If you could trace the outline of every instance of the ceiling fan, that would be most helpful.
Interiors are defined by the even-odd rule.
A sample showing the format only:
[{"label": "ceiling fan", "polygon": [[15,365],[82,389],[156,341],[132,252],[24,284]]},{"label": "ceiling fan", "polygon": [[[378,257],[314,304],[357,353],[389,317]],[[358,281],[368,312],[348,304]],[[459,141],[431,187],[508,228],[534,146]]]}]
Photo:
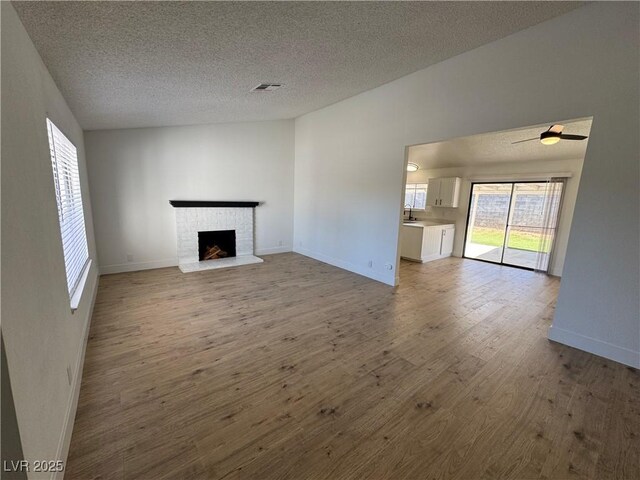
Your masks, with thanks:
[{"label": "ceiling fan", "polygon": [[558,124],[554,124],[546,131],[541,133],[539,137],[535,137],[529,139],[512,142],[512,144],[516,144],[540,139],[539,140],[542,144],[547,145],[552,145],[559,142],[561,140],[583,140],[589,137],[581,135],[565,134],[562,133],[564,126]]}]

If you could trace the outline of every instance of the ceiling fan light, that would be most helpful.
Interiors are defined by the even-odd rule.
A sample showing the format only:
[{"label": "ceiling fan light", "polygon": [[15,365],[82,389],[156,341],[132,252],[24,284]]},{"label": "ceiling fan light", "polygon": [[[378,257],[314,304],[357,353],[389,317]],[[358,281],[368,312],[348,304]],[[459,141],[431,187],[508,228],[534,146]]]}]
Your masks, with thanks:
[{"label": "ceiling fan light", "polygon": [[419,168],[419,166],[417,164],[413,163],[408,163],[407,166],[407,172],[414,172],[418,170]]},{"label": "ceiling fan light", "polygon": [[560,140],[560,134],[554,133],[556,132],[546,131],[548,132],[543,132],[540,137],[540,142],[545,145],[552,145],[558,143]]}]

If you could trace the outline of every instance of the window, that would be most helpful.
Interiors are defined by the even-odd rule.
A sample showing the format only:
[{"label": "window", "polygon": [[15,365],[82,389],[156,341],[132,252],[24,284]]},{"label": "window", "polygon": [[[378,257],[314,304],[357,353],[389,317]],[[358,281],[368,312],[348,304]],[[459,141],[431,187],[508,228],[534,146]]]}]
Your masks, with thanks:
[{"label": "window", "polygon": [[68,288],[72,309],[77,308],[89,265],[89,259],[79,176],[77,154],[76,148],[69,140],[48,118],[47,126],[57,205]]},{"label": "window", "polygon": [[411,208],[420,210],[424,210],[426,206],[427,190],[427,184],[407,184],[405,191],[405,201],[404,203],[406,208],[412,207]]}]

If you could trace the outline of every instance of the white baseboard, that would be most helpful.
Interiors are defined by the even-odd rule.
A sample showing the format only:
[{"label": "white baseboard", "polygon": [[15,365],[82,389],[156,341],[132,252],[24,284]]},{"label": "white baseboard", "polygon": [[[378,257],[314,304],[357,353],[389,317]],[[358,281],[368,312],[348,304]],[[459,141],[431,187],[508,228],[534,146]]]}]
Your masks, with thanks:
[{"label": "white baseboard", "polygon": [[267,255],[283,253],[292,252],[292,247],[290,246],[282,246],[280,247],[274,247],[268,248],[256,249],[255,254],[255,255],[259,256],[260,255]]},{"label": "white baseboard", "polygon": [[178,262],[177,258],[168,259],[146,262],[136,263],[132,263],[109,265],[100,266],[100,274],[102,275],[127,272],[170,267],[177,266]]},{"label": "white baseboard", "polygon": [[372,279],[391,286],[395,286],[396,277],[394,271],[389,271],[388,275],[381,274],[370,269],[361,268],[354,264],[338,259],[304,249],[305,248],[294,248],[293,251],[300,254],[331,265]]},{"label": "white baseboard", "polygon": [[[58,445],[56,460],[62,460],[65,464],[68,457],[79,397],[86,350],[92,317],[99,284],[99,274],[95,276],[93,288],[91,295],[90,305],[82,336],[82,344],[76,362],[72,379],[71,393],[60,439]],[[62,480],[65,472],[52,472],[51,477],[52,480]]]},{"label": "white baseboard", "polygon": [[563,329],[551,326],[548,332],[548,338],[553,341],[573,347],[635,368],[640,368],[640,352],[615,345],[596,339]]},{"label": "white baseboard", "polygon": [[445,255],[436,254],[433,254],[422,257],[421,258],[422,263],[425,263],[449,257]]}]

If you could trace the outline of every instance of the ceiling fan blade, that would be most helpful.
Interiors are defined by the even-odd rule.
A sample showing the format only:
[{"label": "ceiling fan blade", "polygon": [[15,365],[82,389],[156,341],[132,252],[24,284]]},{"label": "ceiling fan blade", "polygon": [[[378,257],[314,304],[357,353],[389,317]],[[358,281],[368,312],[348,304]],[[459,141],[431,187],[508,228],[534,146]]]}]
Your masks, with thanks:
[{"label": "ceiling fan blade", "polygon": [[565,134],[561,134],[560,137],[561,139],[566,140],[583,140],[589,137],[586,136],[580,135]]},{"label": "ceiling fan blade", "polygon": [[535,140],[539,140],[539,137],[535,137],[533,138],[532,138],[524,140],[513,142],[512,143],[512,144],[516,144],[526,142]]},{"label": "ceiling fan blade", "polygon": [[562,133],[564,126],[559,124],[555,124],[551,126],[548,131],[556,133]]}]

